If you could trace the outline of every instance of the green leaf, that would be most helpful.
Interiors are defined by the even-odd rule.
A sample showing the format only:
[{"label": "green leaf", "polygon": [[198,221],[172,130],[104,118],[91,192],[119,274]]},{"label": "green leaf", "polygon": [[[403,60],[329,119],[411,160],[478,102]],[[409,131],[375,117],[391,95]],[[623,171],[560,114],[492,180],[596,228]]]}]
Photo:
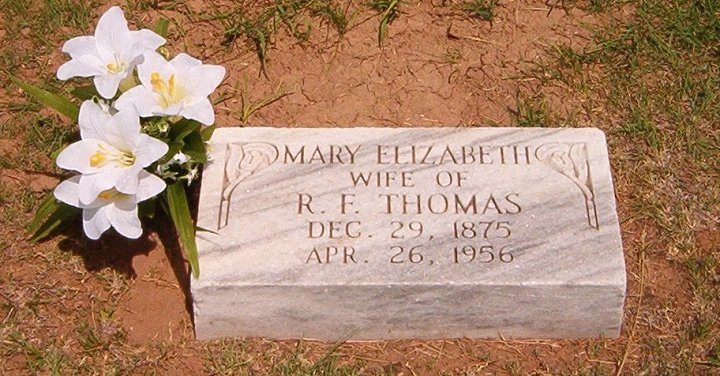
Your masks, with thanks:
[{"label": "green leaf", "polygon": [[183,121],[176,123],[172,124],[170,128],[169,137],[174,141],[178,142],[182,142],[187,136],[200,129],[200,123],[191,120],[187,121]]},{"label": "green leaf", "polygon": [[[49,217],[39,225],[37,225],[35,231],[32,231],[31,241],[36,242],[46,237],[63,226],[70,220],[79,216],[81,212],[80,209],[67,205],[56,200],[53,198],[52,203],[47,205],[44,209],[49,213]],[[42,209],[46,204],[47,200],[41,206]],[[33,221],[38,218],[37,215]]]},{"label": "green leaf", "polygon": [[178,234],[180,242],[195,278],[199,278],[199,264],[197,248],[195,240],[195,228],[191,217],[184,186],[182,182],[178,181],[168,185],[163,195],[167,202],[167,207],[170,216],[173,221]]},{"label": "green leaf", "polygon": [[215,235],[219,235],[218,234],[217,232],[203,227],[197,226],[196,227],[196,231],[201,232],[206,232],[211,233]]},{"label": "green leaf", "polygon": [[57,160],[57,159],[60,154],[68,145],[64,145],[55,150],[50,153],[50,157],[53,161]]},{"label": "green leaf", "polygon": [[157,164],[163,164],[168,162],[174,156],[179,152],[181,151],[184,146],[185,145],[181,142],[169,142],[168,145],[169,149],[168,150],[164,156],[158,160]]},{"label": "green leaf", "polygon": [[66,98],[57,95],[40,88],[24,82],[12,75],[9,75],[10,79],[17,85],[21,87],[26,93],[33,97],[42,104],[57,111],[61,114],[69,118],[71,121],[76,122],[78,118],[79,109],[76,105]]},{"label": "green leaf", "polygon": [[393,21],[397,15],[399,3],[399,0],[392,0],[386,3],[381,3],[381,6],[386,6],[381,16],[378,34],[378,43],[381,48],[386,34],[387,25]]},{"label": "green leaf", "polygon": [[204,142],[209,142],[216,128],[216,126],[215,125],[211,125],[206,127],[200,131],[200,134]]},{"label": "green leaf", "polygon": [[386,32],[387,20],[384,18],[382,18],[379,26],[378,37],[378,44],[382,47],[383,42]]},{"label": "green leaf", "polygon": [[99,95],[94,85],[88,85],[90,86],[77,87],[73,89],[70,93],[75,97],[82,101],[91,99]]},{"label": "green leaf", "polygon": [[59,203],[54,196],[52,192],[49,192],[36,211],[34,216],[32,220],[28,226],[28,231],[32,233],[36,232],[43,222],[44,219],[54,211],[56,210],[59,205]]},{"label": "green leaf", "polygon": [[165,18],[160,18],[157,22],[155,26],[155,31],[156,33],[166,39],[168,34],[169,20]]},{"label": "green leaf", "polygon": [[207,163],[207,154],[206,145],[201,136],[199,132],[193,132],[185,138],[185,145],[181,152],[191,157],[195,161],[201,163]]},{"label": "green leaf", "polygon": [[183,119],[172,124],[170,128],[170,136],[172,140],[179,142],[183,140],[187,136],[195,131],[200,129],[201,124],[195,120]]}]

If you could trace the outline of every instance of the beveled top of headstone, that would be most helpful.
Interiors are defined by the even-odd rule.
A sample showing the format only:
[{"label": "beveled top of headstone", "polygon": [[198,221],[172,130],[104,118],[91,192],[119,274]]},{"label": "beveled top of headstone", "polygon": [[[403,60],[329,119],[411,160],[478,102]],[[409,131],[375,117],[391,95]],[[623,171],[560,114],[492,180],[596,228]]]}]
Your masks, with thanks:
[{"label": "beveled top of headstone", "polygon": [[442,128],[222,128],[213,136],[209,163],[203,172],[198,225],[213,232],[198,232],[201,273],[199,280],[192,280],[193,290],[213,286],[437,285],[604,286],[625,286],[625,269],[605,136],[598,129]]}]

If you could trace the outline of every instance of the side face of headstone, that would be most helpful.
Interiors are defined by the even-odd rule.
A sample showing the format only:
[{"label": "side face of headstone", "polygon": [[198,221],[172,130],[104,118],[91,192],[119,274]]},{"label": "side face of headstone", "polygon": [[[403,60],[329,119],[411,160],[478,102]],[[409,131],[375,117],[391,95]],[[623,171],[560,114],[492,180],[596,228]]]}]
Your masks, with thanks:
[{"label": "side face of headstone", "polygon": [[202,276],[191,282],[197,338],[203,339],[233,336],[367,340],[410,338],[570,338],[619,335],[627,280],[605,138],[598,129],[436,128],[388,129],[384,128],[314,129],[241,128],[216,130],[212,143],[211,160],[203,173],[198,226],[215,232],[197,232]]}]

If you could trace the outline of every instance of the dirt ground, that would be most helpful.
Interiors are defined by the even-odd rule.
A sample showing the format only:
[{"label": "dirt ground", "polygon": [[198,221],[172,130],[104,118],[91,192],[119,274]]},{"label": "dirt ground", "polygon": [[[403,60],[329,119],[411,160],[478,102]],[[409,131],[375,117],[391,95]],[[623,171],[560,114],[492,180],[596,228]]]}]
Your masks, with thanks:
[{"label": "dirt ground", "polygon": [[[496,126],[517,124],[518,107],[539,83],[523,73],[545,59],[547,49],[557,44],[579,47],[589,43],[588,26],[608,22],[606,17],[577,8],[563,9],[541,1],[499,1],[493,22],[470,18],[451,1],[406,1],[400,16],[389,25],[382,47],[378,45],[378,14],[366,9],[356,12],[343,38],[328,22],[313,18],[311,38],[301,43],[283,28],[272,36],[264,69],[251,42],[239,37],[226,46],[223,22],[207,16],[213,11],[231,8],[231,2],[192,1],[167,9],[142,9],[126,13],[133,27],[151,27],[161,16],[171,20],[168,48],[174,53],[184,51],[206,62],[226,66],[228,74],[216,95],[217,126],[330,127]],[[39,244],[28,243],[24,228],[37,204],[31,198],[51,189],[62,178],[48,155],[38,155],[26,160],[0,164],[0,186],[13,200],[4,202],[0,247],[6,262],[0,274],[0,314],[5,362],[1,374],[52,373],[52,369],[32,362],[51,354],[64,354],[78,373],[239,374],[264,374],[278,371],[272,366],[295,355],[312,364],[333,345],[315,342],[273,341],[257,338],[200,343],[194,339],[189,298],[189,277],[178,246],[166,240],[173,237],[167,221],[146,224],[146,234],[139,241],[128,241],[112,234],[98,241],[86,240],[78,229],[70,229]],[[337,349],[337,364],[362,363],[359,373],[406,375],[442,374],[577,375],[637,374],[651,365],[653,350],[638,338],[674,335],[680,320],[689,311],[693,293],[687,273],[664,253],[643,246],[645,239],[661,236],[642,220],[631,220],[632,191],[626,172],[614,170],[628,273],[628,290],[621,338],[556,341],[462,340],[347,343]],[[66,58],[59,50],[63,40],[90,31],[109,3],[95,6],[88,27],[62,29],[46,36],[51,42],[34,59],[18,65],[13,73],[32,83],[51,76]],[[580,98],[568,97],[566,87],[544,87],[548,107],[576,122],[558,126],[596,126],[602,128],[613,114],[582,103]],[[0,133],[0,160],[30,147],[30,130]],[[28,35],[0,32],[3,50],[26,50],[35,46]],[[717,253],[720,240],[717,231],[704,230],[695,237],[698,247]],[[19,88],[5,84],[0,91],[0,103],[24,103]],[[694,374],[720,374],[699,358]],[[251,104],[278,98],[247,117],[243,112]],[[64,140],[71,139],[74,125],[60,120]],[[2,123],[17,121],[17,112],[0,113]],[[48,111],[32,106],[29,112],[60,119]],[[625,17],[631,11],[619,9],[614,16]]]}]

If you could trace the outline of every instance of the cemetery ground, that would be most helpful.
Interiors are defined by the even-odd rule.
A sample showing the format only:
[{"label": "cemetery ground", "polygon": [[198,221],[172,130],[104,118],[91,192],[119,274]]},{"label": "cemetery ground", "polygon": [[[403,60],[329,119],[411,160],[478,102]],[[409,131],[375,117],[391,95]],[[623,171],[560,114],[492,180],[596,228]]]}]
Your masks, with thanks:
[{"label": "cemetery ground", "polygon": [[199,342],[194,339],[188,296],[188,274],[169,221],[161,216],[146,224],[142,239],[131,242],[113,234],[93,242],[83,237],[79,223],[40,243],[29,243],[26,227],[44,194],[53,188],[64,174],[53,165],[52,154],[77,137],[75,126],[27,97],[9,80],[7,72],[40,86],[68,93],[74,88],[53,78],[57,67],[68,58],[59,51],[63,41],[92,31],[99,15],[112,4],[102,1],[48,0],[0,0],[0,248],[3,263],[0,278],[0,374],[194,374],[411,375],[434,374],[463,375],[503,374],[514,375],[708,375],[720,372],[720,0],[463,1],[373,0],[341,1],[286,0],[268,1],[131,0],[120,2],[133,28],[152,28],[162,17],[170,20],[167,48],[174,54],[183,51],[228,69],[227,78],[214,97],[218,126],[400,127],[421,126],[490,126],[549,127],[596,126],[607,133],[628,273],[628,286],[623,330],[619,339],[552,340],[494,340],[400,341],[332,344],[309,341],[276,341],[254,338]]}]

